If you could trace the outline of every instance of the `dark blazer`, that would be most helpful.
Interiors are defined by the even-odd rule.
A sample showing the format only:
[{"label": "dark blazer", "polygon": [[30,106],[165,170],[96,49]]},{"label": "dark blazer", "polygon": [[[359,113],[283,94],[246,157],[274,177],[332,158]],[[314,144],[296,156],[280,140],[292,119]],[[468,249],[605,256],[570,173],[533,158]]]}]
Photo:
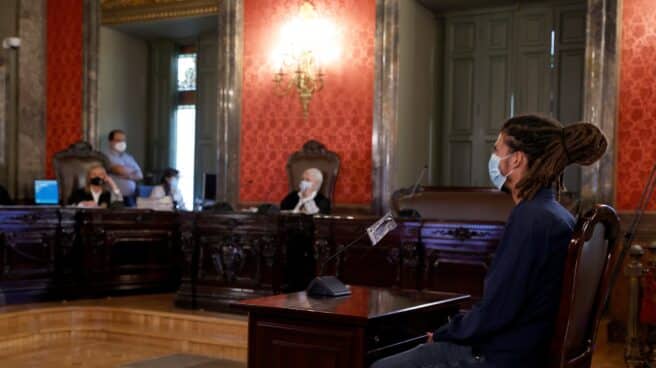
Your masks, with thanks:
[{"label": "dark blazer", "polygon": [[[280,205],[281,210],[293,210],[298,203],[299,199],[299,195],[297,191],[292,191],[283,199]],[[319,209],[319,214],[330,214],[331,210],[331,205],[330,200],[323,195],[319,192],[315,197],[314,200],[316,204]]]},{"label": "dark blazer", "polygon": [[[88,201],[93,201],[93,195],[85,188],[80,188],[72,193],[68,200],[68,205],[76,205],[81,202]],[[102,206],[109,207],[111,203],[111,193],[107,190],[103,190],[99,198],[98,206]]]}]

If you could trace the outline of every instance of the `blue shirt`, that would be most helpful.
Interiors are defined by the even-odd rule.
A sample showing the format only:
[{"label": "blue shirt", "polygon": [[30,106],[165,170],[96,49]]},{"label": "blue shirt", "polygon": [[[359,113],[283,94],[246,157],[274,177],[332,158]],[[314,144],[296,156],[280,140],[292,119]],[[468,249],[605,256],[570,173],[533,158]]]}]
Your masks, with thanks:
[{"label": "blue shirt", "polygon": [[572,237],[575,221],[572,215],[555,200],[553,190],[545,188],[539,191],[533,199],[520,202],[511,212],[493,262],[485,280],[483,298],[469,312],[457,316],[435,333],[435,341],[448,341],[472,346],[483,354],[491,366],[501,368],[539,367],[545,363],[557,316],[568,245]]},{"label": "blue shirt", "polygon": [[[104,152],[110,162],[110,166],[119,165],[127,167],[131,171],[136,171],[139,177],[143,176],[141,169],[133,157],[129,154],[125,152],[117,152],[110,149]],[[125,197],[131,196],[135,193],[136,187],[136,182],[133,180],[124,178],[111,174],[110,175],[120,189],[121,193]]]}]

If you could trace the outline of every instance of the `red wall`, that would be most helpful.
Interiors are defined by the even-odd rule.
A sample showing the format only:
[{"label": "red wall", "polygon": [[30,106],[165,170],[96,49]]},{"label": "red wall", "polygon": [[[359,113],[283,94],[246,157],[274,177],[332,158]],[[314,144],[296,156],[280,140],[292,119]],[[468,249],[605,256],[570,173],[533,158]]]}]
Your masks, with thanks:
[{"label": "red wall", "polygon": [[326,69],[325,87],[311,100],[309,120],[304,120],[297,93],[281,97],[274,92],[273,69],[270,63],[270,54],[280,26],[292,16],[296,15],[301,2],[297,0],[245,0],[242,123],[240,157],[240,202],[258,201],[279,202],[289,190],[285,167],[286,161],[290,154],[300,148],[308,139],[316,139],[338,153],[342,161],[335,194],[335,203],[368,204],[371,200],[371,155],[374,73],[375,0],[318,0],[312,1],[318,12],[336,22],[341,34],[341,60]]},{"label": "red wall", "polygon": [[[652,0],[623,0],[620,76],[620,97],[618,139],[618,145],[616,203],[617,208],[623,210],[631,210],[636,207],[650,170],[656,161],[656,66],[654,62],[656,58],[656,2]],[[648,207],[652,210],[656,209],[656,194]]]},{"label": "red wall", "polygon": [[71,144],[81,139],[82,135],[82,110],[83,78],[82,43],[83,15],[82,0],[47,0],[47,62],[46,82],[47,86],[46,135],[46,172],[49,177],[53,177],[52,157],[54,153],[66,148]]}]

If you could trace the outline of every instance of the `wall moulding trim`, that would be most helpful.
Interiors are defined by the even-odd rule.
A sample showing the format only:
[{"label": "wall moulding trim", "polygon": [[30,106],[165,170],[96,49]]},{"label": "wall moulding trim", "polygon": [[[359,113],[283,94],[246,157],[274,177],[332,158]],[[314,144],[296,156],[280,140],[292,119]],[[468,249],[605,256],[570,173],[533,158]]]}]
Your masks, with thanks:
[{"label": "wall moulding trim", "polygon": [[102,19],[101,20],[102,24],[113,24],[143,21],[149,21],[183,17],[207,15],[216,15],[219,11],[219,0],[101,0]]}]

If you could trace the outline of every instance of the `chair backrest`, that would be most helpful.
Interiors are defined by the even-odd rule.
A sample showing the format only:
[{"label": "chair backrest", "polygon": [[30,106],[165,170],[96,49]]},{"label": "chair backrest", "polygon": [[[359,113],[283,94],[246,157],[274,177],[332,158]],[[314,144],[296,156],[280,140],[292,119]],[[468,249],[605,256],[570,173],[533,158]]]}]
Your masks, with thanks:
[{"label": "chair backrest", "polygon": [[398,215],[401,211],[416,210],[423,219],[440,220],[475,221],[488,221],[505,222],[515,205],[511,196],[492,188],[456,187],[430,187],[418,186],[417,190],[413,192],[413,187],[398,190],[392,194],[391,203],[391,208]]},{"label": "chair backrest", "polygon": [[340,157],[334,152],[327,150],[323,144],[314,140],[310,140],[303,145],[302,149],[292,154],[288,160],[286,167],[288,175],[290,191],[295,190],[302,177],[304,171],[310,168],[317,168],[323,173],[323,184],[320,190],[321,193],[332,202],[335,185],[340,165]]},{"label": "chair backrest", "polygon": [[53,158],[54,169],[59,188],[59,199],[60,203],[65,203],[74,190],[84,187],[86,183],[86,175],[89,168],[95,165],[101,165],[107,169],[109,165],[108,159],[103,153],[93,150],[91,144],[81,141],[71,145],[68,149],[56,153]]},{"label": "chair backrest", "polygon": [[549,356],[548,368],[590,367],[596,335],[602,313],[610,292],[610,274],[617,265],[620,247],[616,246],[619,230],[619,220],[614,210],[610,206],[597,205],[579,219],[571,241],[569,245],[563,280],[563,285],[559,310]]}]

